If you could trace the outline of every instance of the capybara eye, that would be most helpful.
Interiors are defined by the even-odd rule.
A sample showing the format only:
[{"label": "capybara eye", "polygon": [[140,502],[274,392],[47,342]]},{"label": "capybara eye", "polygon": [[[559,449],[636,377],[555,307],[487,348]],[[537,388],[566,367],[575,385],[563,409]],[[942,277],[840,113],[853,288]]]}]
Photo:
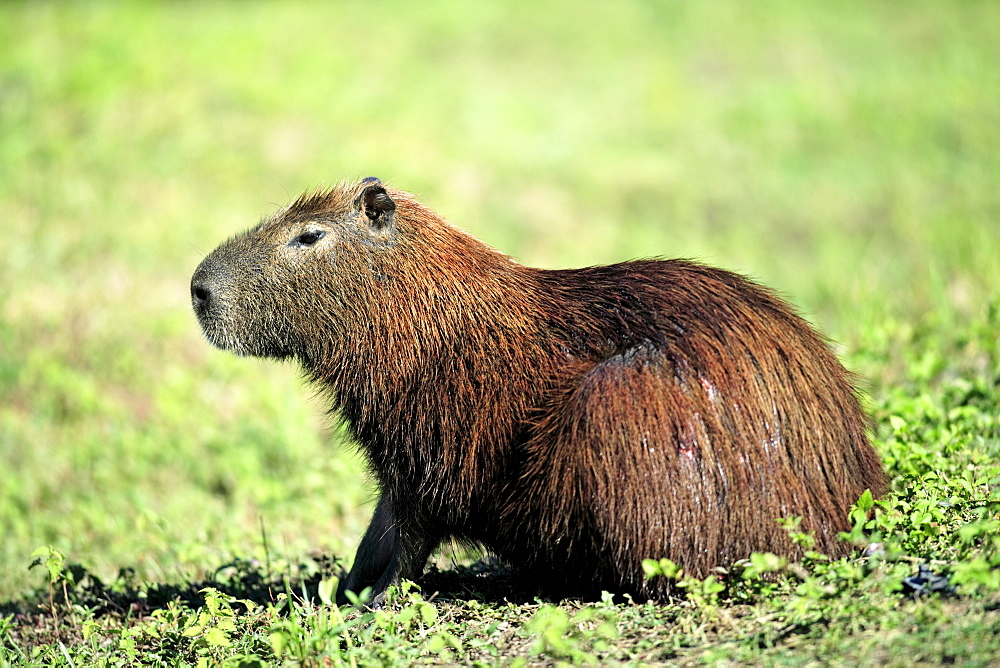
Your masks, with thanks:
[{"label": "capybara eye", "polygon": [[293,244],[298,245],[309,246],[314,244],[326,235],[324,230],[312,230],[303,233],[294,239]]}]

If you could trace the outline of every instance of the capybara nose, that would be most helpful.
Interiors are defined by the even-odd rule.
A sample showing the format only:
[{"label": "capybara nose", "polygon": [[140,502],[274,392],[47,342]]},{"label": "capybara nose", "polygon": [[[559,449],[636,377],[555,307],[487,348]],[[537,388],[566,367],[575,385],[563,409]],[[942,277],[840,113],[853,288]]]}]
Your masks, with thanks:
[{"label": "capybara nose", "polygon": [[212,291],[206,284],[199,282],[192,282],[191,289],[192,304],[197,309],[202,309],[206,308],[212,298]]}]

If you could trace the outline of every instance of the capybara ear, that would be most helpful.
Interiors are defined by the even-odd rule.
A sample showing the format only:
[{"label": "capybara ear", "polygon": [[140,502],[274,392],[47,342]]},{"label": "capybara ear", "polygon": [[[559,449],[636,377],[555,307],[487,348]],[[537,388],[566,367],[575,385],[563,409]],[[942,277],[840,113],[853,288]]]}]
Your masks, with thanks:
[{"label": "capybara ear", "polygon": [[379,230],[385,229],[391,225],[396,207],[395,203],[387,193],[381,181],[375,177],[367,177],[361,181],[365,185],[359,199],[361,213],[372,227]]}]

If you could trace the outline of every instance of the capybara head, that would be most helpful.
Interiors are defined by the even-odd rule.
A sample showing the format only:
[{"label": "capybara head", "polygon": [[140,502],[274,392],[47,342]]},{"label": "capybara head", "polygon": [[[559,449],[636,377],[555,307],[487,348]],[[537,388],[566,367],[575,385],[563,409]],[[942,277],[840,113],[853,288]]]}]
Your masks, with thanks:
[{"label": "capybara head", "polygon": [[238,354],[274,358],[307,357],[312,350],[311,341],[335,336],[342,327],[340,320],[360,295],[352,294],[337,277],[376,272],[371,250],[389,243],[396,233],[395,204],[378,179],[369,178],[352,188],[337,188],[302,198],[245,233],[220,246],[201,263],[191,281],[192,304],[209,342]]}]

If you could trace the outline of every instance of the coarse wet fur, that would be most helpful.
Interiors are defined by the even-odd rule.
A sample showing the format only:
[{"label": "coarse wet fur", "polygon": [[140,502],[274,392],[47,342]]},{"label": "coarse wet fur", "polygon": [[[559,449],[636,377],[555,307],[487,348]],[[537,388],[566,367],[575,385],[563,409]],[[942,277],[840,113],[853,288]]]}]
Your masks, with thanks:
[{"label": "coarse wet fur", "polygon": [[311,380],[327,392],[368,462],[381,495],[339,597],[371,587],[376,605],[393,582],[419,577],[431,552],[446,538],[481,545],[547,590],[561,593],[609,590],[652,599],[670,594],[670,581],[643,578],[642,559],[668,557],[699,578],[761,550],[795,557],[801,553],[776,520],[801,515],[803,530],[814,532],[817,549],[838,557],[851,549],[836,534],[849,529],[848,509],[866,489],[883,495],[888,480],[866,433],[866,421],[850,376],[818,334],[774,293],[734,273],[683,260],[644,260],[581,269],[543,270],[523,266],[445,221],[405,193],[370,178],[306,196],[215,250],[198,266],[191,283],[192,303],[207,338],[215,345],[241,355],[297,360]]}]

